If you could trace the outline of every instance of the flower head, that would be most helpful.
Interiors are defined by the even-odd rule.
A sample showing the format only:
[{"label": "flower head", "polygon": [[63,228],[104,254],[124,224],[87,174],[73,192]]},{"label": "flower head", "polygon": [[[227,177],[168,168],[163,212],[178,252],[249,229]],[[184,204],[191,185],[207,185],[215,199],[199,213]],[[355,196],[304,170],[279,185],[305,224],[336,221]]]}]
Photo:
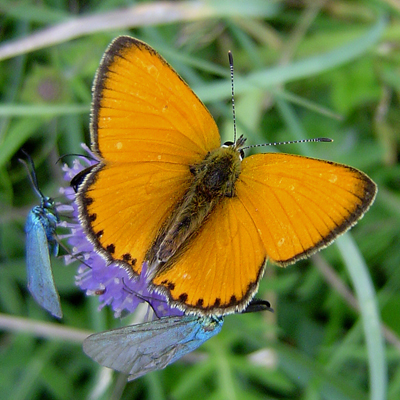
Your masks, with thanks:
[{"label": "flower head", "polygon": [[[73,188],[69,187],[59,189],[71,205],[58,206],[58,210],[63,214],[70,213],[71,219],[60,224],[70,232],[60,237],[66,239],[72,253],[64,257],[67,264],[77,260],[81,261],[76,278],[76,284],[89,295],[98,295],[101,303],[100,309],[106,305],[111,306],[114,311],[114,316],[119,317],[124,312],[132,313],[140,303],[146,302],[151,306],[158,317],[165,316],[180,315],[184,314],[177,309],[169,306],[164,296],[155,292],[150,292],[148,286],[149,282],[146,278],[147,262],[142,267],[142,271],[140,277],[131,277],[125,269],[115,263],[106,260],[96,252],[93,245],[88,239],[78,219],[78,208],[75,198],[76,194]],[[89,156],[75,159],[71,168],[67,165],[63,165],[64,179],[69,182],[80,172],[98,162],[95,156],[86,146],[82,145]]]}]

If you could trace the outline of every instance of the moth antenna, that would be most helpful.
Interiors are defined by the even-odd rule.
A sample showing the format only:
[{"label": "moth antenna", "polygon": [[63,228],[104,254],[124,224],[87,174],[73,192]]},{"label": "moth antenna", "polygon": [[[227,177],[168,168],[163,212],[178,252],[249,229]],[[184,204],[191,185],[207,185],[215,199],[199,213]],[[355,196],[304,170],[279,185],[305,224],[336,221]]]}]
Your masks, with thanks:
[{"label": "moth antenna", "polygon": [[233,138],[233,142],[236,143],[236,138],[237,134],[236,125],[235,105],[234,96],[234,75],[233,56],[231,51],[229,49],[228,54],[230,71],[231,85],[231,101],[232,105],[233,123],[234,133]]},{"label": "moth antenna", "polygon": [[[77,261],[84,265],[90,269],[92,269],[92,267],[88,264],[86,263],[84,259],[80,257],[80,255],[81,253],[76,254],[72,254],[70,249],[65,245],[57,235],[55,235],[54,238],[55,240],[58,244],[67,254],[69,256],[76,261]],[[67,255],[63,255],[60,257],[64,257]]]},{"label": "moth antenna", "polygon": [[36,174],[35,167],[32,157],[24,150],[22,148],[21,152],[25,155],[29,163],[29,166],[28,163],[24,160],[19,158],[18,161],[22,164],[24,165],[25,169],[26,169],[30,180],[34,190],[38,196],[42,199],[45,197],[40,190],[39,187]]},{"label": "moth antenna", "polygon": [[[129,293],[137,297],[147,303],[150,308],[151,308],[158,319],[162,318],[158,315],[157,311],[151,303],[151,297],[144,296],[141,294],[137,292],[133,291],[129,288],[125,282],[124,278],[122,278],[122,281],[124,286],[124,290],[125,290]],[[165,303],[167,303],[166,300]]]}]

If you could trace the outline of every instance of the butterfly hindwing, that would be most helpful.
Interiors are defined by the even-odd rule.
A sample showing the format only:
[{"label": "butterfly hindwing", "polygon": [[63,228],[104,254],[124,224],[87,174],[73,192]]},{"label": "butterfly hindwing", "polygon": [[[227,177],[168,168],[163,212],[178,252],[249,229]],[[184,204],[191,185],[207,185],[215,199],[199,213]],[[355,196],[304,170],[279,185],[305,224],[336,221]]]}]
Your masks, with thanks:
[{"label": "butterfly hindwing", "polygon": [[[90,235],[91,241],[95,240],[98,249],[105,258],[123,261],[131,266],[133,271],[139,274],[147,250],[150,246],[160,226],[172,211],[174,203],[178,202],[188,186],[189,171],[181,165],[153,163],[134,163],[127,168],[124,164],[114,165],[110,168],[107,164],[99,173],[93,176],[93,181],[85,181],[88,188],[82,198],[88,218],[83,222]],[[122,182],[120,176],[125,176]]]},{"label": "butterfly hindwing", "polygon": [[238,198],[227,198],[219,204],[184,250],[158,270],[152,281],[155,289],[165,294],[171,303],[179,307],[184,303],[184,309],[189,311],[220,315],[241,311],[245,308],[257,290],[259,281],[263,273],[266,255],[260,236],[249,214]]}]

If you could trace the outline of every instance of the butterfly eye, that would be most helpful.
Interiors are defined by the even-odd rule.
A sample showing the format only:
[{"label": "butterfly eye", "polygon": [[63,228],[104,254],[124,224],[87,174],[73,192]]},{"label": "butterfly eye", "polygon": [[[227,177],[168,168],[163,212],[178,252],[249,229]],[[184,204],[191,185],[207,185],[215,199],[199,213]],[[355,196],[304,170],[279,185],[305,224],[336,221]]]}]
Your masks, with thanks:
[{"label": "butterfly eye", "polygon": [[[223,147],[231,147],[236,143],[229,141],[225,142],[222,146]],[[244,151],[240,149],[239,152],[241,162],[245,157]]]}]

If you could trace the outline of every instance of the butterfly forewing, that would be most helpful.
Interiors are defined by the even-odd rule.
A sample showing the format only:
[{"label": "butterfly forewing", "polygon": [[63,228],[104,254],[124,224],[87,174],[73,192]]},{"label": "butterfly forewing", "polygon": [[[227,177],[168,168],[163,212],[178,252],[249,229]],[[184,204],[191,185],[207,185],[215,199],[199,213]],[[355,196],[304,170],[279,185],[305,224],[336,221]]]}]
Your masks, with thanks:
[{"label": "butterfly forewing", "polygon": [[268,257],[277,264],[286,265],[311,254],[330,243],[338,235],[350,228],[364,213],[373,201],[376,193],[376,185],[363,173],[353,168],[330,162],[286,154],[261,154],[244,159],[242,166],[242,173],[237,184],[237,195],[249,213],[256,226],[264,244]]},{"label": "butterfly forewing", "polygon": [[160,161],[188,164],[201,160],[208,151],[221,145],[217,127],[208,111],[194,93],[161,56],[144,43],[129,37],[119,37],[110,46],[106,52],[95,81],[92,127],[92,135],[101,154],[107,161],[130,162],[137,160],[148,161]]}]

